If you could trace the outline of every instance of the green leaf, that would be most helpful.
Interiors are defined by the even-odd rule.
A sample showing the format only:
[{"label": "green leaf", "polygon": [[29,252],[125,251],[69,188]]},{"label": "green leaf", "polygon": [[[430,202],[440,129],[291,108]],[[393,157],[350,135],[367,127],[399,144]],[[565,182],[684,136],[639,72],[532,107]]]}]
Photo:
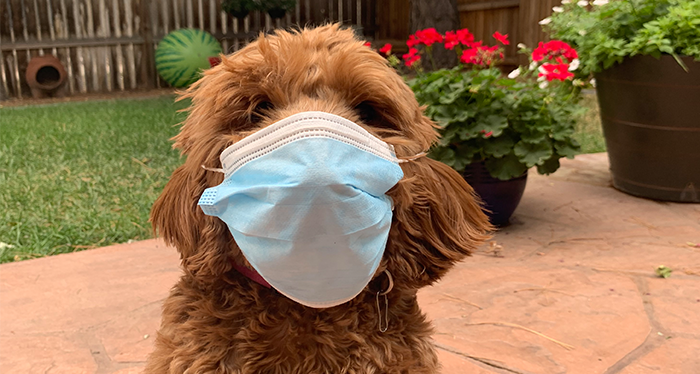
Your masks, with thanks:
[{"label": "green leaf", "polygon": [[468,162],[466,158],[455,158],[455,161],[453,165],[453,169],[461,173],[470,162]]},{"label": "green leaf", "polygon": [[486,133],[491,132],[493,137],[497,137],[501,135],[504,129],[508,128],[508,119],[503,115],[490,114],[484,117],[479,118],[479,120],[474,127],[474,131],[478,133],[482,132]]},{"label": "green leaf", "polygon": [[474,161],[477,157],[481,160],[480,153],[480,147],[476,146],[475,141],[471,141],[458,144],[455,148],[455,161],[454,166],[455,170],[459,171],[463,171],[464,167]]},{"label": "green leaf", "polygon": [[503,180],[507,180],[512,179],[521,175],[527,171],[527,167],[521,163],[515,155],[511,153],[501,158],[490,158],[486,160],[485,165],[493,177]]},{"label": "green leaf", "polygon": [[477,113],[475,111],[466,106],[451,104],[453,105],[433,105],[428,107],[426,114],[435,121],[442,127],[446,127],[450,124],[464,122]]},{"label": "green leaf", "polygon": [[672,53],[672,55],[678,64],[683,68],[686,73],[690,71],[689,70],[687,66],[680,58],[676,53]]},{"label": "green leaf", "polygon": [[455,161],[455,152],[451,149],[447,147],[436,146],[431,149],[429,154],[431,158],[444,163],[449,166],[454,167]]},{"label": "green leaf", "polygon": [[580,145],[575,140],[570,138],[563,142],[556,141],[554,146],[557,154],[563,157],[572,158],[576,155],[580,153],[581,149]]},{"label": "green leaf", "polygon": [[444,146],[445,146],[453,142],[457,136],[458,131],[462,129],[458,126],[449,126],[444,130],[442,131],[442,135],[440,139],[440,144]]},{"label": "green leaf", "polygon": [[536,143],[540,142],[544,139],[548,138],[547,133],[535,127],[520,130],[521,132],[521,140],[525,142],[532,143]]},{"label": "green leaf", "polygon": [[655,273],[660,277],[664,278],[668,278],[671,276],[672,270],[672,269],[663,265],[659,265],[655,270]]},{"label": "green leaf", "polygon": [[463,84],[456,83],[448,86],[449,90],[441,95],[439,99],[439,104],[451,104],[455,102],[459,98],[463,95],[466,90]]},{"label": "green leaf", "polygon": [[496,82],[496,83],[502,86],[509,87],[510,87],[516,84],[516,81],[513,79],[501,79]]},{"label": "green leaf", "polygon": [[560,156],[554,155],[549,159],[545,161],[542,165],[538,165],[537,168],[539,174],[543,174],[548,175],[555,172],[560,166]]},{"label": "green leaf", "polygon": [[465,124],[461,124],[461,128],[457,131],[457,135],[459,139],[464,141],[473,139],[478,137],[482,134],[481,133],[473,128],[473,124],[470,124],[469,126]]},{"label": "green leaf", "polygon": [[467,107],[463,107],[465,108],[460,108],[456,113],[454,117],[454,122],[464,122],[468,120],[470,118],[476,115],[476,111]]},{"label": "green leaf", "polygon": [[553,150],[549,142],[545,141],[537,143],[531,143],[520,141],[514,146],[514,153],[528,168],[533,166],[542,164],[553,155]]},{"label": "green leaf", "polygon": [[493,137],[486,141],[484,145],[484,153],[488,156],[492,156],[498,158],[500,158],[513,151],[515,143],[509,136],[504,135],[497,137]]},{"label": "green leaf", "polygon": [[456,109],[454,106],[444,105],[435,105],[429,107],[427,114],[442,127],[445,127],[451,123],[452,123],[456,114]]},{"label": "green leaf", "polygon": [[667,45],[663,45],[659,47],[659,50],[664,53],[671,54],[675,53],[673,47]]}]

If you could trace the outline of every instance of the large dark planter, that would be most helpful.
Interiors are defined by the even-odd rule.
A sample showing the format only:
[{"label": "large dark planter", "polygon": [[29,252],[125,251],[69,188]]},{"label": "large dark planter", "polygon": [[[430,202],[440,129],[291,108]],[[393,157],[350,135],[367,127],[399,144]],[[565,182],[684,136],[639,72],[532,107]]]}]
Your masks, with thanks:
[{"label": "large dark planter", "polygon": [[679,202],[700,202],[700,114],[700,64],[691,58],[682,58],[690,72],[685,72],[672,56],[664,56],[659,60],[649,56],[636,56],[595,75],[601,116],[614,186],[618,189],[633,195],[654,199]]},{"label": "large dark planter", "polygon": [[464,179],[470,184],[481,198],[484,203],[487,215],[494,226],[504,226],[508,224],[510,218],[517,207],[522,197],[527,181],[527,171],[521,176],[505,181],[492,177],[482,162],[478,162],[466,166],[463,175]]}]

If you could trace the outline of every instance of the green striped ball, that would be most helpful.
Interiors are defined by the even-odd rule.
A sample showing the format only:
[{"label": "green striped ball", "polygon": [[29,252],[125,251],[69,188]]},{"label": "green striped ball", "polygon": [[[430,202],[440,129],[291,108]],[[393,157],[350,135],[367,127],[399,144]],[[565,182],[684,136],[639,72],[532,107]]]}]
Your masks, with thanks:
[{"label": "green striped ball", "polygon": [[201,77],[201,71],[210,67],[208,58],[218,56],[222,51],[221,44],[210,34],[200,29],[179,29],[170,33],[161,40],[156,49],[155,60],[157,71],[164,80],[174,87],[187,87]]}]

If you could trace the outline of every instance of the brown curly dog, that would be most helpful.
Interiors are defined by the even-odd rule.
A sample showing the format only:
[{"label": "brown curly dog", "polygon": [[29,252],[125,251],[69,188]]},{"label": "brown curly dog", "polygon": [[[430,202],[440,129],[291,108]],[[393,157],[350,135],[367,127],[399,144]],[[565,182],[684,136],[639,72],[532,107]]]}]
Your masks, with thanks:
[{"label": "brown curly dog", "polygon": [[[349,302],[330,308],[310,309],[252,280],[234,267],[250,266],[223,220],[203,214],[197,202],[205,189],[222,183],[223,174],[202,168],[221,168],[219,157],[224,149],[257,130],[298,112],[321,111],[341,116],[359,125],[395,148],[398,157],[409,157],[426,151],[437,139],[435,128],[415,99],[413,92],[383,58],[337,24],[323,27],[263,35],[210,70],[183,96],[192,99],[189,115],[174,143],[188,159],[175,171],[152,210],[151,218],[157,232],[180,252],[184,274],[164,303],[162,322],[145,374],[173,373],[300,374],[399,374],[438,373],[439,365],[431,337],[431,326],[417,304],[417,290],[432,284],[489,237],[491,228],[471,187],[450,167],[426,157],[400,164],[405,177],[387,193],[395,203],[389,237],[378,271],[362,292]],[[393,277],[393,287],[380,304],[378,294],[390,288],[386,269]]]}]

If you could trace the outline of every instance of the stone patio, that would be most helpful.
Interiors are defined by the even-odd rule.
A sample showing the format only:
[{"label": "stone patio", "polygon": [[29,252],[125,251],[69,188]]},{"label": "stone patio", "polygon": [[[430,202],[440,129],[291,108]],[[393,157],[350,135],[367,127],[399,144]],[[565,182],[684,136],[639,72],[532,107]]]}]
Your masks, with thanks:
[{"label": "stone patio", "polygon": [[[436,326],[435,339],[446,374],[476,373],[687,374],[700,374],[700,245],[700,204],[674,204],[636,198],[610,188],[606,154],[592,154],[565,161],[560,171],[548,177],[531,174],[526,191],[509,227],[501,230],[490,244],[465,261],[436,286],[420,291],[420,303]],[[75,253],[0,265],[0,373],[140,374],[158,326],[161,303],[179,276],[177,253],[158,240],[149,240]],[[657,278],[653,270],[661,264],[674,269],[670,279]]]}]

